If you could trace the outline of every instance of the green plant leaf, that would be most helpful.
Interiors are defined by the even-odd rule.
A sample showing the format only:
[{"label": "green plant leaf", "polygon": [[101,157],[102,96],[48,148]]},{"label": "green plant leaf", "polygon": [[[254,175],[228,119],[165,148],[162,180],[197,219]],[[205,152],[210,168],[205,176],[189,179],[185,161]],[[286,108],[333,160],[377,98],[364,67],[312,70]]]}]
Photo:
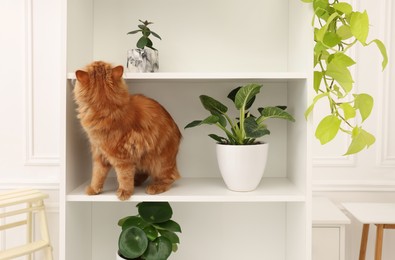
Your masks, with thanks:
[{"label": "green plant leaf", "polygon": [[265,135],[269,135],[270,133],[270,132],[266,127],[264,124],[258,124],[255,120],[255,119],[251,117],[247,117],[244,122],[245,132],[247,137],[250,138],[257,138],[261,137]]},{"label": "green plant leaf", "polygon": [[366,148],[368,148],[373,144],[375,143],[375,137],[371,134],[359,127],[355,127],[352,132],[352,141],[347,151],[344,155],[348,155],[357,153]]},{"label": "green plant leaf", "polygon": [[159,229],[166,230],[174,232],[181,232],[181,228],[179,224],[176,222],[172,220],[169,220],[164,222],[153,225]]},{"label": "green plant leaf", "polygon": [[130,258],[135,258],[141,256],[146,250],[148,246],[148,240],[146,235],[144,231],[141,229],[137,227],[129,227],[121,232],[118,243],[119,249],[120,254],[125,257]]},{"label": "green plant leaf", "polygon": [[328,30],[328,28],[332,21],[339,16],[337,13],[334,13],[330,15],[330,16],[327,20],[325,25],[315,32],[316,40],[320,42],[323,42],[324,38],[325,35]]},{"label": "green plant leaf", "polygon": [[137,216],[129,216],[127,217],[122,219],[117,223],[120,224],[121,224],[122,230],[126,229],[133,226],[143,229],[148,226],[149,226],[149,223],[148,223],[141,218]]},{"label": "green plant leaf", "polygon": [[146,222],[151,223],[159,223],[167,221],[171,218],[173,213],[169,203],[167,202],[142,202],[137,205],[139,214]]},{"label": "green plant leaf", "polygon": [[244,107],[245,109],[247,105],[258,93],[259,93],[262,86],[263,85],[255,84],[249,84],[240,88],[238,92],[236,93],[235,100],[234,102],[237,109],[239,110]]},{"label": "green plant leaf", "polygon": [[291,114],[284,110],[279,107],[267,107],[263,108],[259,108],[258,111],[259,111],[261,115],[257,120],[258,124],[259,124],[265,120],[270,118],[274,118],[287,120],[290,121],[295,122],[295,120]]},{"label": "green plant leaf", "polygon": [[143,230],[145,233],[148,239],[151,241],[155,240],[158,236],[158,231],[154,226],[150,225],[146,227]]},{"label": "green plant leaf", "polygon": [[211,125],[215,124],[220,121],[220,117],[216,115],[211,115],[209,116],[203,120],[195,120],[185,126],[184,129],[189,128],[190,128],[201,125],[206,124]]},{"label": "green plant leaf", "polygon": [[225,105],[213,98],[206,95],[201,95],[200,98],[200,100],[204,108],[214,115],[221,115],[226,113],[228,109]]},{"label": "green plant leaf", "polygon": [[340,52],[339,52],[330,56],[328,59],[329,62],[334,62],[334,63],[342,66],[349,67],[357,63],[352,59],[352,58],[345,54]]},{"label": "green plant leaf", "polygon": [[135,31],[131,31],[126,34],[135,34],[142,31],[143,30],[133,30]]},{"label": "green plant leaf", "polygon": [[341,42],[341,38],[337,33],[333,32],[326,32],[323,38],[323,42],[325,45],[329,47],[333,47],[337,45]]},{"label": "green plant leaf", "polygon": [[344,118],[347,120],[351,118],[354,118],[356,115],[356,111],[354,107],[353,107],[348,103],[343,103],[339,105],[342,110],[343,110],[344,114]]},{"label": "green plant leaf", "polygon": [[219,143],[228,143],[228,139],[225,138],[217,135],[215,134],[209,134],[208,136],[210,137]]},{"label": "green plant leaf", "polygon": [[137,47],[142,49],[146,46],[148,41],[146,37],[142,36],[138,41],[136,45]]},{"label": "green plant leaf", "polygon": [[171,231],[165,230],[159,230],[159,233],[163,236],[167,238],[171,241],[172,244],[179,243],[180,243],[180,240],[177,234]]},{"label": "green plant leaf", "polygon": [[353,10],[352,6],[350,4],[342,2],[337,3],[333,4],[333,8],[336,10],[341,12],[347,15],[351,13]]},{"label": "green plant leaf", "polygon": [[338,82],[345,92],[349,93],[352,89],[352,85],[354,81],[353,82],[352,76],[348,68],[339,62],[333,61],[328,64],[326,74],[331,77]]},{"label": "green plant leaf", "polygon": [[157,38],[161,40],[163,39],[156,33],[152,31],[151,30],[151,34]]},{"label": "green plant leaf", "polygon": [[325,15],[327,15],[327,11],[326,11],[329,6],[328,0],[314,0],[313,2],[313,6],[315,14],[320,18],[321,18]]},{"label": "green plant leaf", "polygon": [[349,25],[343,25],[338,28],[337,33],[342,40],[346,40],[352,37],[353,35],[351,31],[351,29]]},{"label": "green plant leaf", "polygon": [[337,134],[340,128],[341,120],[337,117],[333,115],[329,115],[322,119],[318,125],[316,129],[315,135],[322,145],[327,143],[333,139]]},{"label": "green plant leaf", "polygon": [[381,41],[377,39],[373,40],[367,45],[370,45],[371,43],[375,43],[378,48],[379,49],[381,53],[383,58],[382,65],[382,69],[383,71],[386,67],[388,63],[388,57],[386,48],[382,41]]},{"label": "green plant leaf", "polygon": [[170,255],[172,251],[172,245],[171,241],[167,238],[163,236],[161,236],[154,240],[149,242],[147,250],[144,254],[145,259],[148,260],[167,260],[167,259]]},{"label": "green plant leaf", "polygon": [[314,89],[317,94],[318,92],[319,88],[320,89],[322,78],[322,71],[314,71]]},{"label": "green plant leaf", "polygon": [[369,95],[364,93],[360,94],[354,94],[355,99],[354,104],[354,108],[359,110],[362,120],[362,122],[366,120],[369,116],[370,115],[373,108],[374,102],[373,98]]},{"label": "green plant leaf", "polygon": [[351,32],[355,37],[359,41],[363,44],[366,44],[366,40],[369,32],[369,20],[368,15],[366,11],[362,12],[364,13],[358,12],[353,12],[351,16],[350,23]]}]

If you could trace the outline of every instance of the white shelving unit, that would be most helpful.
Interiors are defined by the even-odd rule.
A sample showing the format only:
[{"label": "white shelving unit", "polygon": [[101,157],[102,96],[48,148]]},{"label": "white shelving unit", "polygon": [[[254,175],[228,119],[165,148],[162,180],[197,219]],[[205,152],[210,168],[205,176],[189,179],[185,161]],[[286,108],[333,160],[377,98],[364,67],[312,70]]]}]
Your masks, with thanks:
[{"label": "white shelving unit", "polygon": [[[168,201],[173,205],[174,217],[183,229],[179,251],[169,259],[208,260],[227,259],[311,260],[311,160],[309,143],[310,129],[303,114],[307,107],[309,95],[308,87],[311,83],[312,51],[311,12],[309,6],[297,0],[247,0],[242,2],[235,0],[203,0],[198,2],[171,0],[154,4],[141,1],[120,0],[116,2],[109,0],[63,0],[67,8],[65,23],[67,27],[67,80],[62,92],[62,111],[63,177],[61,191],[61,225],[60,260],[102,260],[115,259],[119,229],[116,224],[119,218],[136,213],[134,206],[138,201]],[[152,74],[137,74],[125,72],[124,77],[132,93],[142,93],[159,101],[172,115],[182,132],[183,138],[178,159],[178,166],[182,176],[168,192],[154,196],[145,194],[143,187],[138,187],[129,202],[119,202],[115,195],[117,184],[113,174],[107,181],[103,193],[96,196],[85,196],[84,189],[91,177],[91,162],[88,142],[76,117],[73,95],[74,71],[95,60],[103,60],[122,65],[131,39],[125,34],[143,17],[156,22],[152,28],[162,36],[163,41],[159,43],[161,72]],[[206,116],[198,98],[201,93],[223,100],[232,88],[252,82],[259,83],[264,86],[255,104],[274,105],[287,105],[289,110],[296,117],[296,123],[273,121],[268,124],[272,134],[264,140],[270,143],[269,163],[260,186],[254,192],[234,192],[227,190],[220,176],[216,163],[214,144],[206,135],[217,130],[207,127],[183,130],[184,126],[191,121]],[[216,42],[208,41],[215,35]]]}]

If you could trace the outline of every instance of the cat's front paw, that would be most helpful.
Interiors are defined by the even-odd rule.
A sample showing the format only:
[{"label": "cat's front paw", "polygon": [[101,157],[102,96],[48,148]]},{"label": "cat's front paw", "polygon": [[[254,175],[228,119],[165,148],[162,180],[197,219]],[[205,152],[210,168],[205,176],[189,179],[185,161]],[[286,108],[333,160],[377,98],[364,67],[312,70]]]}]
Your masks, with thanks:
[{"label": "cat's front paw", "polygon": [[133,192],[134,191],[130,191],[123,189],[118,189],[117,191],[117,195],[119,199],[123,201],[124,200],[128,200],[131,196]]},{"label": "cat's front paw", "polygon": [[85,192],[87,195],[96,195],[100,193],[101,191],[101,189],[95,189],[90,186],[87,186]]},{"label": "cat's front paw", "polygon": [[165,192],[165,191],[169,190],[171,185],[167,184],[151,184],[147,186],[146,191],[147,194],[153,195]]}]

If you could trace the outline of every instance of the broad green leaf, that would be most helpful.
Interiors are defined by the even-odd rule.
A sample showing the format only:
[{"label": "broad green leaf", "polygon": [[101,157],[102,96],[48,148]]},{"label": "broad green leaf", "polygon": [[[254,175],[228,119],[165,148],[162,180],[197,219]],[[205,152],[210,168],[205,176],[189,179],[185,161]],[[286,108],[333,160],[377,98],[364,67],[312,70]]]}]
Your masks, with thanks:
[{"label": "broad green leaf", "polygon": [[327,15],[327,10],[326,10],[329,6],[328,0],[314,0],[313,2],[313,6],[315,14],[320,18],[322,18],[326,13]]},{"label": "broad green leaf", "polygon": [[159,223],[167,221],[172,217],[173,212],[168,202],[142,202],[137,205],[139,214],[146,222],[151,223]]},{"label": "broad green leaf", "polygon": [[149,242],[147,250],[144,254],[144,259],[149,260],[167,260],[170,255],[172,251],[172,245],[171,241],[167,238],[163,236],[161,236],[154,240]]},{"label": "broad green leaf", "polygon": [[136,45],[138,48],[143,48],[147,45],[148,39],[147,37],[143,36],[138,40],[138,41]]},{"label": "broad green leaf", "polygon": [[334,32],[326,32],[323,38],[323,42],[325,45],[329,47],[333,47],[337,45],[341,42],[341,37],[339,36]]},{"label": "broad green leaf", "polygon": [[336,10],[341,12],[347,15],[351,13],[353,10],[352,6],[350,4],[342,2],[338,3],[333,4],[333,8]]},{"label": "broad green leaf", "polygon": [[160,36],[156,33],[152,31],[151,30],[151,34],[157,38],[161,40],[162,40]]},{"label": "broad green leaf", "polygon": [[349,25],[343,25],[338,28],[337,33],[342,40],[345,40],[351,38],[353,35],[351,31],[351,29]]},{"label": "broad green leaf", "polygon": [[322,75],[323,75],[321,71],[314,71],[314,90],[315,90],[317,94],[321,84],[322,79]]},{"label": "broad green leaf", "polygon": [[132,226],[135,226],[140,228],[143,229],[148,226],[149,226],[149,223],[148,223],[142,219],[136,216],[131,216],[124,218],[120,220],[118,224],[121,226],[122,226],[122,230],[124,230]]},{"label": "broad green leaf", "polygon": [[249,117],[245,119],[244,124],[245,131],[248,138],[257,138],[270,134],[270,132],[263,123],[258,125],[258,124],[253,117]]},{"label": "broad green leaf", "polygon": [[165,230],[159,230],[159,233],[163,236],[167,238],[171,241],[172,244],[179,243],[180,243],[180,240],[177,234],[171,231]]},{"label": "broad green leaf", "polygon": [[143,31],[141,30],[133,30],[135,31],[131,31],[126,34],[133,34]]},{"label": "broad green leaf", "polygon": [[363,94],[354,94],[355,99],[354,104],[354,108],[359,110],[362,120],[362,122],[368,118],[372,110],[374,104],[374,100],[373,99],[370,95],[362,93]]},{"label": "broad green leaf", "polygon": [[347,55],[343,53],[339,52],[340,53],[336,53],[330,56],[328,59],[330,62],[334,62],[336,64],[341,65],[347,67],[351,66],[357,63],[352,59],[352,58]]},{"label": "broad green leaf", "polygon": [[320,42],[323,42],[324,38],[325,35],[331,22],[336,18],[338,17],[338,15],[337,13],[333,13],[327,20],[325,25],[317,31],[315,32],[316,40]]},{"label": "broad green leaf", "polygon": [[145,233],[148,239],[151,241],[155,240],[158,236],[158,232],[156,228],[151,225],[148,226],[143,229],[143,230]]},{"label": "broad green leaf", "polygon": [[322,145],[327,143],[333,139],[337,134],[340,128],[341,120],[337,117],[333,115],[329,115],[322,119],[320,123],[318,125],[316,129],[315,135]]},{"label": "broad green leaf", "polygon": [[261,115],[257,120],[258,124],[259,124],[265,120],[271,118],[283,119],[288,120],[294,122],[295,120],[292,115],[287,112],[284,110],[278,107],[267,107],[263,108],[260,108],[258,109],[261,114]]},{"label": "broad green leaf", "polygon": [[350,23],[351,31],[355,38],[363,44],[366,44],[366,40],[369,32],[369,20],[368,15],[366,11],[362,12],[364,13],[358,12],[353,12],[351,16]]},{"label": "broad green leaf", "polygon": [[353,82],[352,76],[348,68],[340,63],[333,61],[328,64],[326,74],[336,80],[347,93],[351,91]]},{"label": "broad green leaf", "polygon": [[[234,89],[229,93],[227,97],[235,103],[236,95],[238,91],[243,87],[240,86]],[[254,97],[250,99],[248,103],[246,104],[245,109],[247,110],[251,107],[255,100],[255,95]]]},{"label": "broad green leaf", "polygon": [[382,70],[384,70],[388,63],[388,57],[386,48],[384,44],[380,40],[376,39],[367,44],[370,45],[371,43],[375,43],[378,48],[379,49],[381,53],[383,58],[382,65]]},{"label": "broad green leaf", "polygon": [[352,141],[347,151],[344,155],[348,155],[357,153],[366,148],[368,148],[373,144],[375,143],[375,138],[373,135],[359,127],[355,127],[352,132]]},{"label": "broad green leaf", "polygon": [[356,115],[356,111],[354,107],[353,107],[348,103],[343,103],[339,105],[342,110],[343,110],[344,114],[344,118],[347,120],[351,118],[354,118]]},{"label": "broad green leaf", "polygon": [[235,105],[238,110],[239,110],[244,107],[245,108],[250,101],[251,100],[259,93],[262,86],[263,85],[255,84],[248,84],[239,89],[240,90],[236,93],[235,100]]},{"label": "broad green leaf", "polygon": [[176,222],[172,220],[169,220],[161,223],[157,223],[153,225],[159,229],[166,230],[174,232],[181,232],[181,228],[179,224]]},{"label": "broad green leaf", "polygon": [[216,115],[211,115],[209,116],[203,120],[195,120],[185,126],[184,129],[189,128],[190,128],[205,124],[211,125],[215,124],[220,121],[220,117]]},{"label": "broad green leaf", "polygon": [[220,115],[226,113],[228,109],[225,105],[213,98],[206,95],[201,95],[200,98],[200,100],[204,108],[214,115]]},{"label": "broad green leaf", "polygon": [[215,134],[209,134],[208,136],[210,137],[219,143],[228,143],[228,139],[225,138],[217,135]]},{"label": "broad green leaf", "polygon": [[129,227],[121,232],[120,236],[118,241],[119,251],[122,255],[123,256],[129,258],[135,258],[141,256],[146,250],[148,246],[148,240],[146,235],[144,231],[141,229],[137,227]]}]

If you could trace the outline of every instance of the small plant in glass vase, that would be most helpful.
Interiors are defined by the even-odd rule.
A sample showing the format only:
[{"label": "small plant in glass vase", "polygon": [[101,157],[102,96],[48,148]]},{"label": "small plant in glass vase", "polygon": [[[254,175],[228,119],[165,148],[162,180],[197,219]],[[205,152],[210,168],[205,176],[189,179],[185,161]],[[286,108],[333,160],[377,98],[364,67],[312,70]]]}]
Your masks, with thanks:
[{"label": "small plant in glass vase", "polygon": [[176,252],[180,241],[176,232],[181,232],[181,228],[179,224],[171,219],[173,214],[172,208],[168,202],[142,202],[137,205],[138,211],[137,215],[125,217],[119,220],[118,224],[122,229],[119,237],[117,259],[120,260],[138,260],[142,259],[149,260],[166,260],[172,252]]},{"label": "small plant in glass vase", "polygon": [[235,191],[250,191],[256,189],[260,182],[265,170],[268,150],[268,144],[256,140],[270,133],[266,124],[266,120],[272,118],[282,119],[294,122],[295,120],[292,115],[285,111],[286,106],[276,106],[262,107],[258,108],[259,115],[255,116],[249,111],[261,89],[263,85],[255,84],[249,84],[233,89],[227,96],[234,104],[239,113],[233,120],[228,114],[228,107],[219,101],[206,95],[201,95],[200,100],[204,108],[209,111],[210,115],[206,118],[202,120],[195,120],[184,127],[189,128],[202,125],[214,125],[223,131],[226,136],[221,136],[214,134],[208,135],[217,142],[216,150],[218,163],[221,174],[228,189]]},{"label": "small plant in glass vase", "polygon": [[141,33],[142,35],[139,39],[136,44],[136,48],[128,50],[127,57],[127,67],[129,71],[138,72],[155,72],[159,70],[158,50],[153,47],[153,43],[150,37],[151,35],[161,40],[161,38],[158,34],[151,30],[148,26],[152,24],[152,22],[139,20],[142,23],[138,25],[139,29],[128,32],[127,34],[134,34]]}]

